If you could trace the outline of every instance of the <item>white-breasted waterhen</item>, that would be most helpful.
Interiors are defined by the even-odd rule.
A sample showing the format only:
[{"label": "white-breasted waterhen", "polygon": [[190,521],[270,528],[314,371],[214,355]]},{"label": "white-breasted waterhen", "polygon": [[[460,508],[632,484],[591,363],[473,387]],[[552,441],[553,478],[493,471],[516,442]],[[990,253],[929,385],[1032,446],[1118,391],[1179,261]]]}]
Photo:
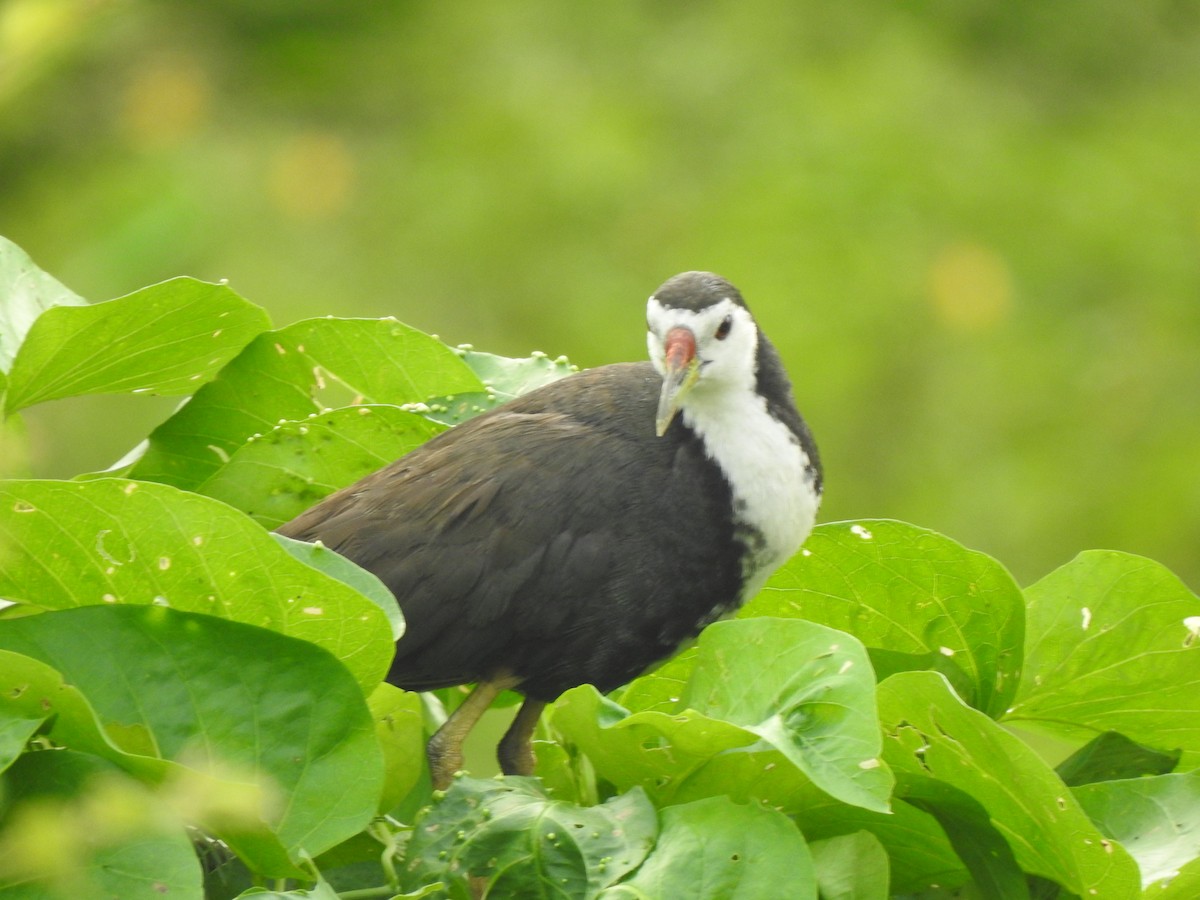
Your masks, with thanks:
[{"label": "white-breasted waterhen", "polygon": [[796,551],[812,528],[823,486],[816,444],[795,405],[779,355],[757,326],[735,286],[710,273],[688,272],[668,280],[647,301],[649,362],[608,365],[571,375],[467,421],[330,497],[280,528],[280,534],[325,545],[377,575],[396,597],[408,624],[386,680],[410,691],[477,683],[473,691],[430,740],[427,753],[435,786],[444,788],[462,764],[461,741],[499,692],[512,688],[527,698],[497,750],[503,772],[530,775],[535,764],[530,740],[542,708],[568,688],[587,682],[606,692],[633,678],[757,592],[770,573]]}]

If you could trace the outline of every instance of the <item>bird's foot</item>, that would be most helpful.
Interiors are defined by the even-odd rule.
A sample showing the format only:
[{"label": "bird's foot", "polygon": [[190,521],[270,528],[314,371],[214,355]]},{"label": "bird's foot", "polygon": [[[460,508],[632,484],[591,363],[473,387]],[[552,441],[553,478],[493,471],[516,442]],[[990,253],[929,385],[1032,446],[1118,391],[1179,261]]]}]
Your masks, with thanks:
[{"label": "bird's foot", "polygon": [[513,722],[501,740],[497,748],[497,756],[503,773],[507,775],[533,775],[536,764],[536,759],[532,746],[532,735],[545,704],[546,703],[526,698]]},{"label": "bird's foot", "polygon": [[463,769],[464,758],[461,747],[461,741],[448,740],[451,736],[439,731],[432,736],[426,745],[426,754],[434,790],[445,790],[449,787],[455,774]]}]

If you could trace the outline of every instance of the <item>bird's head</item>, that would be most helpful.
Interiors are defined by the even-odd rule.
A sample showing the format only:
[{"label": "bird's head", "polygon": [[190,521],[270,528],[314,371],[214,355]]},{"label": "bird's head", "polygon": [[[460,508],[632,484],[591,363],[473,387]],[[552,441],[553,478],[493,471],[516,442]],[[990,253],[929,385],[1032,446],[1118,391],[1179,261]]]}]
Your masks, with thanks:
[{"label": "bird's head", "polygon": [[753,389],[759,340],[758,328],[737,289],[719,276],[705,272],[687,272],[669,279],[649,298],[647,308],[648,345],[650,358],[663,380],[656,422],[656,433],[662,437],[677,413],[691,402],[699,402],[723,392]]}]

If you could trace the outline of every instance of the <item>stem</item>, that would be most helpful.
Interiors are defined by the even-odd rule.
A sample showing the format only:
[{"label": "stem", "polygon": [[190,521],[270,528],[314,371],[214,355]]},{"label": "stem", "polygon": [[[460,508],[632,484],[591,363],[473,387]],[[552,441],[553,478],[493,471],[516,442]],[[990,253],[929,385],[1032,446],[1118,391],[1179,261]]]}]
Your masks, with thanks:
[{"label": "stem", "polygon": [[394,896],[395,891],[391,886],[385,885],[374,888],[367,888],[341,892],[337,895],[342,900],[372,900],[372,898],[378,898]]}]

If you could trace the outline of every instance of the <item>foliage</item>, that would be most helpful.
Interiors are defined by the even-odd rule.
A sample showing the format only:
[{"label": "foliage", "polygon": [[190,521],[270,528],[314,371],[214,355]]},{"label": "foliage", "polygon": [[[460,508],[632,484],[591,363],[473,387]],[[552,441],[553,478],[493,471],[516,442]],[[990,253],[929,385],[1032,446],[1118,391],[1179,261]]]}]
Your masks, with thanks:
[{"label": "foliage", "polygon": [[[215,281],[227,277],[285,323],[320,314],[397,316],[409,324],[510,356],[565,348],[583,366],[637,358],[643,353],[640,299],[667,277],[688,267],[718,271],[740,285],[795,378],[798,399],[830,461],[826,519],[884,516],[920,523],[1000,559],[1025,584],[1085,547],[1115,547],[1157,558],[1195,587],[1200,581],[1200,492],[1194,470],[1200,438],[1200,167],[1194,162],[1200,142],[1200,4],[1175,0],[1093,0],[885,3],[874,0],[750,0],[678,4],[623,0],[584,13],[560,0],[494,4],[51,0],[5,0],[0,3],[0,228],[80,295],[101,300],[184,271]],[[110,397],[33,406],[26,415],[33,477],[63,478],[108,464],[168,413],[170,403]]]},{"label": "foliage", "polygon": [[[553,703],[537,733],[538,778],[459,778],[446,793],[431,793],[421,751],[442,704],[380,683],[403,618],[376,579],[322,548],[274,538],[266,529],[475,410],[570,370],[562,360],[514,360],[457,349],[393,321],[314,319],[271,331],[263,313],[225,287],[178,278],[108,303],[81,306],[45,275],[0,284],[8,424],[20,408],[58,396],[111,391],[187,394],[188,400],[115,469],[66,481],[13,480],[0,484],[0,595],[14,602],[0,618],[0,897],[358,897],[850,898],[1192,897],[1199,882],[1200,600],[1159,564],[1123,553],[1088,551],[1022,591],[997,561],[926,529],[886,519],[825,524],[737,618],[709,626],[694,647],[607,697],[583,685]],[[1059,768],[1039,731],[1079,747]]]}]

